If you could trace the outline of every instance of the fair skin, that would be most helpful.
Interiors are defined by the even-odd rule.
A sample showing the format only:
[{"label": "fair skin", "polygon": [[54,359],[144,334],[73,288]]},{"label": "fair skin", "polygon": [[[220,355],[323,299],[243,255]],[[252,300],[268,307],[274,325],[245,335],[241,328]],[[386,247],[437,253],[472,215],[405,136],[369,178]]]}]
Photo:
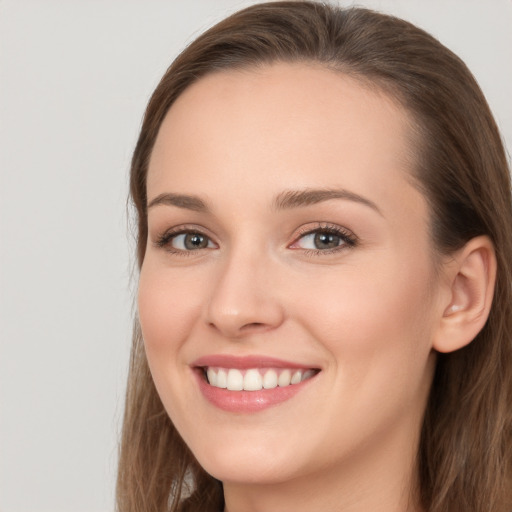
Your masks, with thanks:
[{"label": "fair skin", "polygon": [[[202,466],[223,482],[227,512],[304,512],[313,510],[355,512],[421,512],[412,492],[416,482],[415,463],[422,418],[433,374],[436,348],[449,352],[470,341],[469,331],[451,346],[443,333],[456,330],[453,320],[467,308],[469,281],[461,270],[467,260],[474,275],[492,275],[491,248],[482,251],[483,242],[469,247],[436,271],[426,202],[409,177],[413,163],[407,114],[390,98],[339,73],[306,64],[277,64],[256,70],[232,71],[209,75],[187,89],[172,106],[162,125],[151,158],[147,180],[149,237],[139,284],[139,313],[148,360],[157,390],[173,423]],[[264,406],[250,406],[240,397],[273,396],[275,389],[261,392],[212,389],[219,399],[209,399],[205,362],[216,358],[218,367],[228,357],[258,356],[243,369],[255,367],[262,374],[279,359],[294,369],[314,370],[300,386],[298,392]],[[486,299],[493,290],[479,294]]]}]

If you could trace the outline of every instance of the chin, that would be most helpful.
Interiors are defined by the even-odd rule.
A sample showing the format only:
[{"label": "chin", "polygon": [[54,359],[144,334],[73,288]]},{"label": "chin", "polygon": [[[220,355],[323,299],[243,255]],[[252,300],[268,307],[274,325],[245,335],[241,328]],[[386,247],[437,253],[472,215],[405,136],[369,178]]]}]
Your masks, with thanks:
[{"label": "chin", "polygon": [[[198,462],[207,472],[220,481],[241,484],[261,484],[261,485],[278,483],[292,479],[297,471],[292,454],[264,448],[260,446],[250,447],[246,446],[242,447],[234,446],[233,448],[219,452],[202,452],[202,457],[198,458]],[[279,454],[277,459],[275,453]]]}]

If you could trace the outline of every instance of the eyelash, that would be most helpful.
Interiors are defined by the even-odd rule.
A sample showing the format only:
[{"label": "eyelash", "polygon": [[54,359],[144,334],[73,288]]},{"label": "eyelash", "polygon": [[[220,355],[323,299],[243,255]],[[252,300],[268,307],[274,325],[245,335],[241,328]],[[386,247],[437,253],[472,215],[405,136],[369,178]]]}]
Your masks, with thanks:
[{"label": "eyelash", "polygon": [[[358,243],[358,239],[355,234],[348,230],[339,226],[328,224],[323,224],[312,228],[303,228],[295,238],[291,245],[293,245],[306,236],[319,233],[337,236],[341,239],[342,244],[336,247],[328,249],[302,249],[303,254],[307,256],[326,255],[335,253],[345,249],[355,247]],[[199,251],[202,249],[190,250],[174,249],[170,244],[173,238],[185,234],[197,234],[211,240],[209,236],[197,228],[183,226],[178,228],[168,230],[158,237],[154,244],[156,247],[165,249],[172,254],[183,256],[190,256]]]},{"label": "eyelash", "polygon": [[358,243],[358,239],[355,234],[345,228],[336,225],[326,224],[322,224],[313,228],[305,228],[299,232],[292,245],[296,244],[303,237],[314,234],[325,234],[337,236],[341,239],[342,244],[333,248],[327,249],[302,249],[303,253],[307,256],[329,255],[346,249],[355,247]]},{"label": "eyelash", "polygon": [[177,249],[173,248],[170,244],[172,239],[180,235],[187,234],[194,234],[199,235],[211,240],[211,238],[199,229],[192,227],[181,226],[181,227],[168,230],[158,237],[155,242],[155,246],[159,248],[163,248],[169,252],[169,253],[174,254],[181,256],[192,256],[194,253],[199,251],[201,249],[191,250],[185,250]]}]

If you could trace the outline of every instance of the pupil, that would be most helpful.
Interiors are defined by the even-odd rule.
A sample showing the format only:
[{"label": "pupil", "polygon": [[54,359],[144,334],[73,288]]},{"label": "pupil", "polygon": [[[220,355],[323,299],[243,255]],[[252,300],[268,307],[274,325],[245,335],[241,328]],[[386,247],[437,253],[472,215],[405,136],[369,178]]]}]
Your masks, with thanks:
[{"label": "pupil", "polygon": [[207,239],[203,235],[197,234],[187,234],[185,237],[184,244],[187,249],[194,249],[205,248],[207,245]]},{"label": "pupil", "polygon": [[325,249],[334,248],[338,246],[340,241],[340,237],[336,235],[327,233],[317,233],[314,238],[314,242],[315,246],[319,249]]}]

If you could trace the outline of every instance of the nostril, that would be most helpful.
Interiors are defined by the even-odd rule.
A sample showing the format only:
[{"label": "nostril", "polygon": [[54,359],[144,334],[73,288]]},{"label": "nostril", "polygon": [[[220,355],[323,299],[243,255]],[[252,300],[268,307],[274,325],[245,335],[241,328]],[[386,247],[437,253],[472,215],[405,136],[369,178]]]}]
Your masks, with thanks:
[{"label": "nostril", "polygon": [[250,323],[243,325],[241,328],[241,330],[246,330],[244,331],[251,330],[258,330],[267,329],[268,327],[266,324],[262,323]]},{"label": "nostril", "polygon": [[240,326],[228,326],[224,325],[220,327],[214,322],[209,322],[209,327],[213,329],[223,333],[227,337],[237,338],[248,335],[259,333],[263,333],[273,328],[272,326],[262,322],[253,322],[244,324]]},{"label": "nostril", "polygon": [[240,339],[248,336],[257,335],[262,335],[269,331],[273,330],[275,326],[262,322],[253,322],[244,324],[240,326],[217,325],[215,322],[209,322],[208,327],[220,334],[229,339]]}]

